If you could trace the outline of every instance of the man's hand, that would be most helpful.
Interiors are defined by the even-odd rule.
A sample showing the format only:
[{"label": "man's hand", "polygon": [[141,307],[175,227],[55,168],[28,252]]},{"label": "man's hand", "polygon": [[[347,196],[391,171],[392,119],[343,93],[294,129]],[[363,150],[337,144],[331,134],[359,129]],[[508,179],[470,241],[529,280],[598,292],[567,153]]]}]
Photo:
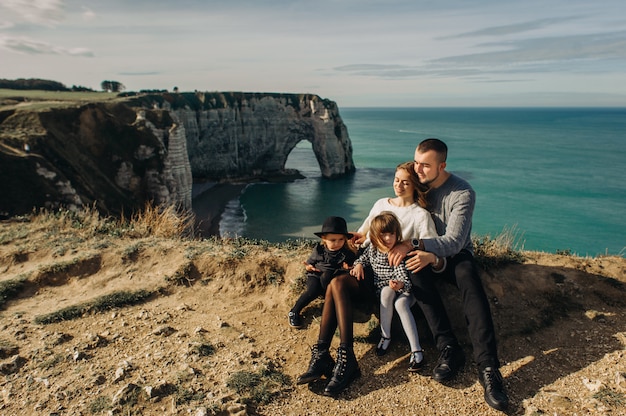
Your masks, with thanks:
[{"label": "man's hand", "polygon": [[388,256],[388,261],[390,265],[396,267],[401,264],[401,263],[413,247],[410,242],[405,241],[399,244],[397,244],[389,251]]},{"label": "man's hand", "polygon": [[420,250],[416,250],[407,254],[413,257],[407,259],[405,264],[408,270],[414,273],[418,272],[427,266],[436,262],[436,256],[432,253]]}]

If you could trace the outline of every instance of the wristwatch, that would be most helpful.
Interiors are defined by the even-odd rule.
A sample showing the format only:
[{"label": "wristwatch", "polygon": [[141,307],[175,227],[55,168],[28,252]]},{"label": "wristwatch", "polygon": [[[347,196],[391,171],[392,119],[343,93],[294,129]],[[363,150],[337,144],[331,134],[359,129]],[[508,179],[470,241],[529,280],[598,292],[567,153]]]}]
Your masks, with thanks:
[{"label": "wristwatch", "polygon": [[415,239],[415,238],[411,240],[411,241],[413,248],[419,250],[424,250],[424,246],[423,243],[420,239]]}]

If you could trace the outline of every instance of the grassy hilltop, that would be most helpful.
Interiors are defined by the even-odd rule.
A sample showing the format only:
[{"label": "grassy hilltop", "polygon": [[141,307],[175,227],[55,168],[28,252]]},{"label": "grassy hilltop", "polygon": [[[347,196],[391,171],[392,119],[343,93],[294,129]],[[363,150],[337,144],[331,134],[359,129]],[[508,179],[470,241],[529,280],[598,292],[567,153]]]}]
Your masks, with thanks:
[{"label": "grassy hilltop", "polygon": [[[408,374],[408,345],[397,322],[391,352],[382,359],[373,353],[379,332],[375,310],[359,310],[355,324],[356,352],[363,375],[338,400],[319,395],[324,383],[296,387],[293,380],[308,366],[309,348],[316,340],[322,303],[317,301],[304,311],[307,329],[296,331],[287,325],[286,313],[303,287],[304,271],[302,262],[310,252],[312,242],[294,241],[278,244],[240,239],[195,239],[185,236],[189,219],[149,208],[141,214],[122,220],[105,219],[93,211],[41,213],[0,222],[0,370],[4,376],[0,413],[8,415],[45,414],[203,415],[248,414],[276,415],[389,414],[392,405],[394,415],[494,415],[499,413],[485,405],[472,360],[450,386],[436,383],[428,375],[438,357],[424,321],[415,311],[428,365],[423,374]],[[512,415],[626,414],[626,258],[612,256],[592,258],[512,250],[509,237],[476,239],[484,284],[491,303]],[[458,292],[445,283],[440,287],[468,359],[472,353],[460,311]]]}]

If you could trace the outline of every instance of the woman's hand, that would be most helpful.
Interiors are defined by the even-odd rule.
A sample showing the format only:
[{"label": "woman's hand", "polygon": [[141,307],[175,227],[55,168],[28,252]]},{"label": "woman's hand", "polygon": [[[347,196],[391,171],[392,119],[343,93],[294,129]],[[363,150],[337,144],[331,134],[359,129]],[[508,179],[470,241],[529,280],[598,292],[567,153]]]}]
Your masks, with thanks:
[{"label": "woman's hand", "polygon": [[429,265],[436,263],[436,258],[435,254],[429,252],[418,250],[408,253],[411,257],[408,258],[405,263],[408,270],[414,273],[418,272]]},{"label": "woman's hand", "polygon": [[397,267],[404,259],[413,247],[410,242],[404,242],[395,245],[389,252],[388,255],[388,261],[391,266]]},{"label": "woman's hand", "polygon": [[358,263],[350,270],[350,275],[354,276],[358,280],[362,280],[364,277],[364,269],[362,264]]},{"label": "woman's hand", "polygon": [[352,232],[353,236],[351,240],[351,242],[355,245],[362,245],[366,238],[366,235],[358,232]]}]

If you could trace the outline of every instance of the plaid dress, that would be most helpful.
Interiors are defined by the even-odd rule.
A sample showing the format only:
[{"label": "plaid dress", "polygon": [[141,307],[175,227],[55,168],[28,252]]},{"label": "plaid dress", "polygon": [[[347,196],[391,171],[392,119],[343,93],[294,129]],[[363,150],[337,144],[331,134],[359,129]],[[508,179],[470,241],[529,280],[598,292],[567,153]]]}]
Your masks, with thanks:
[{"label": "plaid dress", "polygon": [[389,280],[395,280],[403,282],[404,286],[398,293],[410,293],[412,285],[411,281],[409,277],[409,272],[405,265],[404,261],[397,267],[391,266],[388,261],[388,255],[375,248],[373,244],[369,244],[355,262],[355,264],[361,264],[365,267],[369,267],[373,270],[375,287],[378,295],[384,286],[389,286]]}]

